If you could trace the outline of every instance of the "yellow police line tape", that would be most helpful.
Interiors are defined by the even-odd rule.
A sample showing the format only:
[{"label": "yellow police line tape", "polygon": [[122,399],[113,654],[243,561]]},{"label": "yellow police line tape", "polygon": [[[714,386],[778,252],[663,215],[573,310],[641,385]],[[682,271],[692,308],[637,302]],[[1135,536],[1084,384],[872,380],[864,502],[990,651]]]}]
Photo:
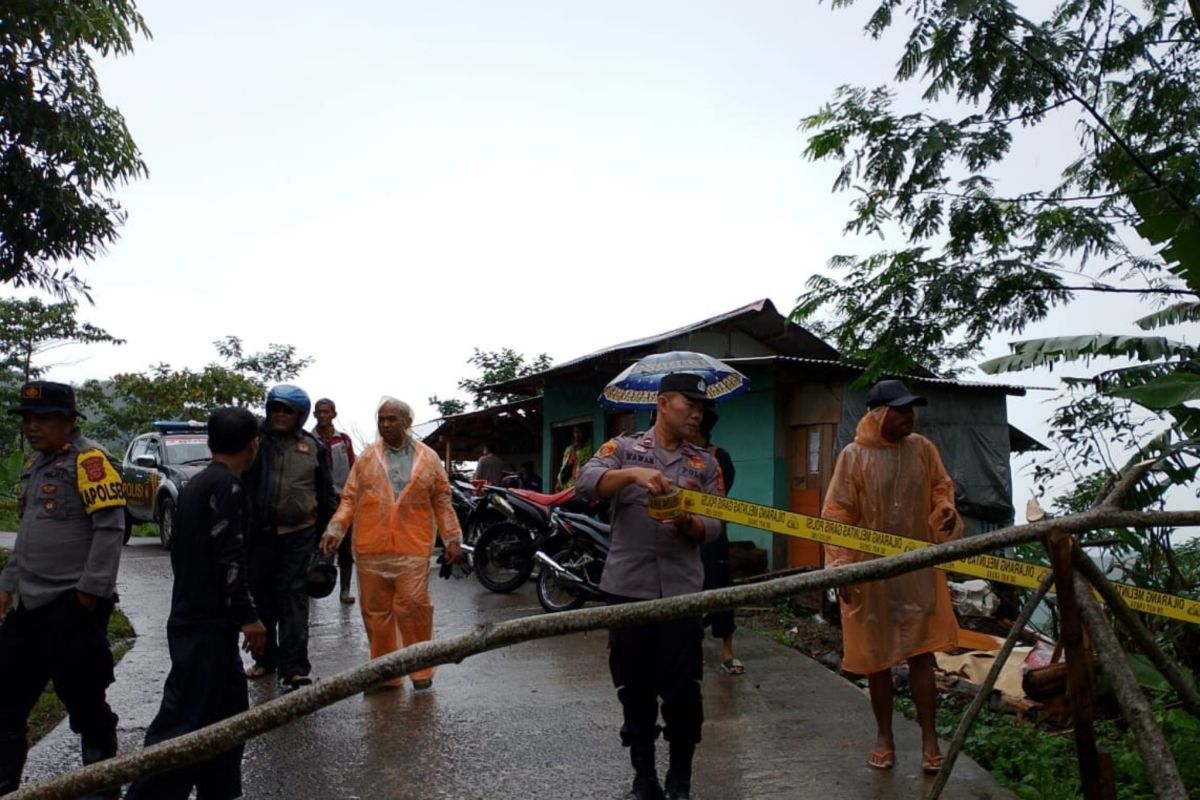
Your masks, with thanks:
[{"label": "yellow police line tape", "polygon": [[[892,556],[928,547],[930,543],[907,537],[867,529],[744,501],[683,489],[682,503],[687,511],[727,522],[882,556]],[[1028,588],[1036,588],[1050,567],[989,555],[982,555],[936,565],[940,569]],[[1200,601],[1114,582],[1114,588],[1132,609],[1182,621],[1200,624]]]}]

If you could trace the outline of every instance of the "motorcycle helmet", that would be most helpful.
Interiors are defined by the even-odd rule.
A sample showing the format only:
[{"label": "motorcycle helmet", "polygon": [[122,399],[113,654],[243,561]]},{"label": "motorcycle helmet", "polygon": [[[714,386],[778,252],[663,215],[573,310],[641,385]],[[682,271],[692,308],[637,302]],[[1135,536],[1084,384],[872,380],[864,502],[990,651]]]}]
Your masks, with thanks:
[{"label": "motorcycle helmet", "polygon": [[337,584],[338,576],[333,554],[326,555],[319,552],[314,552],[310,560],[306,575],[305,589],[307,594],[313,598],[319,599],[330,595]]},{"label": "motorcycle helmet", "polygon": [[284,404],[298,413],[298,429],[303,428],[307,421],[311,410],[311,402],[307,393],[299,387],[291,384],[280,384],[270,388],[267,394],[266,401],[267,407],[273,402]]}]

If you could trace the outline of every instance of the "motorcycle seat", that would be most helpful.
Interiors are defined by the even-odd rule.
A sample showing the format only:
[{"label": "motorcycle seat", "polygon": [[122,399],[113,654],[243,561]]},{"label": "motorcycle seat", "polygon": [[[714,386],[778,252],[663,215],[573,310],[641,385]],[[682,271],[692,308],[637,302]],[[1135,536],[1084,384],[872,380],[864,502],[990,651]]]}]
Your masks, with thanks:
[{"label": "motorcycle seat", "polygon": [[540,506],[547,508],[558,506],[570,501],[575,495],[575,488],[571,487],[557,493],[551,494],[545,494],[523,489],[509,489],[511,493]]}]

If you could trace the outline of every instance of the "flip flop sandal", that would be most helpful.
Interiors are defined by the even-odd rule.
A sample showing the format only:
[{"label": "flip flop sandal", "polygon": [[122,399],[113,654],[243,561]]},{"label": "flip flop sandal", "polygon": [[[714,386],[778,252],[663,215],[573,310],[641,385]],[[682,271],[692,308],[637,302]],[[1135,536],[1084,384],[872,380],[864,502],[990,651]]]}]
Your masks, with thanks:
[{"label": "flip flop sandal", "polygon": [[294,691],[300,688],[312,685],[313,681],[311,677],[307,676],[291,676],[293,677],[281,679],[280,684],[281,688],[286,692]]},{"label": "flip flop sandal", "polygon": [[895,765],[895,753],[894,749],[879,748],[871,750],[867,762],[870,767],[881,770],[891,770]]},{"label": "flip flop sandal", "polygon": [[941,770],[945,759],[943,754],[923,754],[922,759],[922,771],[928,775],[937,775]]},{"label": "flip flop sandal", "polygon": [[268,675],[274,672],[274,668],[269,668],[255,663],[253,666],[245,670],[246,677],[250,679],[258,679]]},{"label": "flip flop sandal", "polygon": [[741,675],[745,673],[745,668],[742,662],[736,658],[732,658],[722,662],[721,667],[726,674],[733,675]]}]

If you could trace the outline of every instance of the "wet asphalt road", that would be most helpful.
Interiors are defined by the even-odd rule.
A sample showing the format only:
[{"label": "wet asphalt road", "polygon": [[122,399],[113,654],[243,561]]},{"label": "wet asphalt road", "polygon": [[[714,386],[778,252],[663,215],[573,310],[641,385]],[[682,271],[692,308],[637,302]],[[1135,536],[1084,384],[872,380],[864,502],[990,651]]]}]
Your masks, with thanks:
[{"label": "wet asphalt road", "polygon": [[[431,691],[400,690],[351,698],[247,743],[243,785],[246,798],[394,798],[401,800],[432,798],[620,798],[631,779],[626,752],[619,744],[620,711],[607,672],[605,633],[595,632],[517,645],[440,668]],[[929,784],[919,771],[919,734],[914,723],[897,719],[898,765],[892,772],[871,771],[864,763],[875,730],[865,694],[803,655],[751,633],[739,634],[736,647],[748,673],[735,679],[720,672],[717,642],[706,642],[704,741],[697,752],[693,796],[696,800],[810,798],[916,798]],[[108,699],[120,716],[121,751],[137,748],[157,709],[169,664],[164,631],[170,592],[170,565],[156,540],[137,540],[125,550],[120,579],[121,604],[140,636],[120,665]],[[473,580],[444,581],[432,579],[438,636],[463,632],[480,623],[542,613],[530,584],[509,596],[489,593]],[[310,652],[317,676],[329,676],[365,661],[367,649],[357,606],[342,606],[335,595],[313,603]],[[27,781],[56,774],[78,765],[78,740],[63,723],[31,751]],[[971,761],[962,758],[943,797],[950,798],[1011,798]],[[251,703],[275,696],[275,686],[265,680],[251,683]],[[665,772],[665,746],[659,746],[661,771]],[[0,548],[12,542],[0,533]]]}]

